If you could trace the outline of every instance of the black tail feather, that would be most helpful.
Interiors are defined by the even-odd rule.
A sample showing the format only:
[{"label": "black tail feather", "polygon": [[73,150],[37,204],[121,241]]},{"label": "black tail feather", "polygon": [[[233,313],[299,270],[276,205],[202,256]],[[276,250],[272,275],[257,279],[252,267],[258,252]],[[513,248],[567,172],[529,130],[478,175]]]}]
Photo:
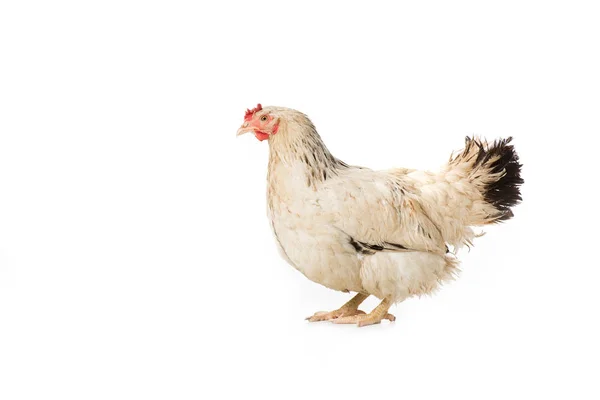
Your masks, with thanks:
[{"label": "black tail feather", "polygon": [[519,158],[513,146],[509,144],[512,140],[512,136],[505,139],[496,140],[492,145],[486,146],[476,139],[467,138],[467,147],[474,145],[479,147],[476,164],[481,165],[485,165],[489,170],[491,174],[502,174],[499,179],[486,185],[483,193],[485,201],[493,205],[500,213],[499,217],[495,218],[494,222],[502,221],[510,219],[514,215],[510,208],[521,202],[522,199],[520,191],[520,187],[524,182],[520,175],[522,166],[519,162]]}]

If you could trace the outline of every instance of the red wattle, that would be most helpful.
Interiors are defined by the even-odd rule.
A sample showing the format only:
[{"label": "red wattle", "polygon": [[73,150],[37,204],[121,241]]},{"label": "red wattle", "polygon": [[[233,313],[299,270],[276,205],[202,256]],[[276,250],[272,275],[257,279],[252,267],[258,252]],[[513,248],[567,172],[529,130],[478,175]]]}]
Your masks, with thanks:
[{"label": "red wattle", "polygon": [[269,135],[266,133],[259,131],[255,131],[255,136],[259,141],[263,141],[269,138]]}]

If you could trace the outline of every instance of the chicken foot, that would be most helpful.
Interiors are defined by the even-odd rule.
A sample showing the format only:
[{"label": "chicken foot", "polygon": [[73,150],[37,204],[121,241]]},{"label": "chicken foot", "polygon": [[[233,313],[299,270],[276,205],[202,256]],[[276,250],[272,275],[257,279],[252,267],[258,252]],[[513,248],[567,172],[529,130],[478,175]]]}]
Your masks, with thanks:
[{"label": "chicken foot", "polygon": [[347,316],[343,316],[332,320],[333,323],[340,324],[350,324],[357,323],[359,327],[380,323],[383,319],[387,319],[391,321],[395,321],[395,316],[387,312],[392,304],[391,300],[385,297],[379,305],[368,314],[358,314]]},{"label": "chicken foot", "polygon": [[358,306],[369,296],[366,294],[359,293],[338,309],[330,312],[320,311],[322,312],[317,312],[312,316],[306,318],[309,322],[313,322],[334,320],[341,317],[349,317],[367,314],[363,310],[358,310]]}]

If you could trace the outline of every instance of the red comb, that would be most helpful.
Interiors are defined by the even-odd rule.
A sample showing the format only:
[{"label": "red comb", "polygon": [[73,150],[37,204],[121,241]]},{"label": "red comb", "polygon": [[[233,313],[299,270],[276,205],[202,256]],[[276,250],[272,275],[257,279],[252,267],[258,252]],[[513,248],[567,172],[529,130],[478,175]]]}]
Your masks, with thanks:
[{"label": "red comb", "polygon": [[255,113],[262,110],[262,106],[259,102],[255,108],[251,110],[249,109],[246,111],[244,119],[246,121],[250,121]]}]

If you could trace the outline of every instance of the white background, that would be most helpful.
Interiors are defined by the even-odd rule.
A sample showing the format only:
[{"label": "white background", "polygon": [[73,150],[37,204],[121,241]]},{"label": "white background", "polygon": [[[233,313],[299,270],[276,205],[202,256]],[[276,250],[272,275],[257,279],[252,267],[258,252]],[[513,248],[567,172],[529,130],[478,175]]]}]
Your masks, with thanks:
[{"label": "white background", "polygon": [[[599,13],[595,2],[561,1],[342,3],[244,1],[215,3],[134,1],[66,2],[4,1],[0,9],[0,399],[97,399],[346,398],[465,399],[598,398],[599,331],[597,173],[600,98]],[[523,204],[515,209],[515,219],[488,230],[471,251],[461,251],[463,276],[433,297],[409,300],[393,309],[398,321],[365,328],[303,321],[315,311],[335,309],[350,297],[313,284],[278,257],[265,214],[265,181],[268,146],[249,136],[234,139],[246,108],[259,103],[296,108],[310,115],[333,154],[350,163],[377,168],[395,167],[438,168],[471,133],[493,138],[512,135],[524,165]],[[367,311],[378,303],[372,298],[365,305]]]}]

